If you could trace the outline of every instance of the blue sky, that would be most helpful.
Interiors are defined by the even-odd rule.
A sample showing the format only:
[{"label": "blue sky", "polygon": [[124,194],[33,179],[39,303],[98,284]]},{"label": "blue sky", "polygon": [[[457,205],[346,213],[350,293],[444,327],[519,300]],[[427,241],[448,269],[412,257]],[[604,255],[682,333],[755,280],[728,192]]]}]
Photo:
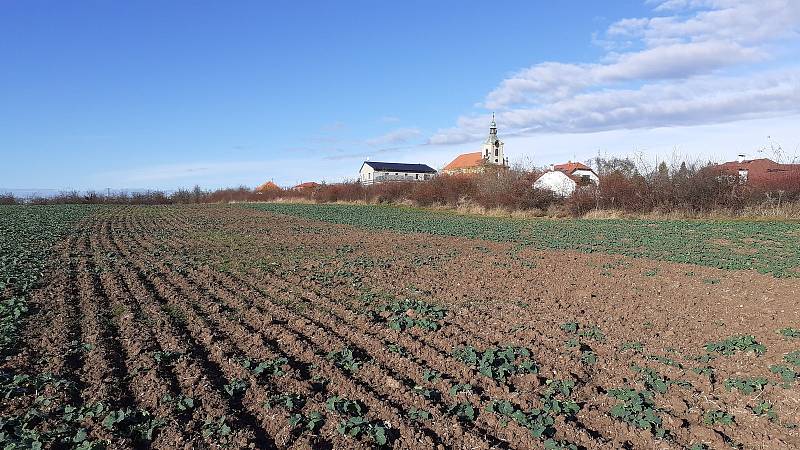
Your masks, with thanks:
[{"label": "blue sky", "polygon": [[640,154],[652,160],[675,156],[724,159],[743,151],[754,155],[772,139],[791,155],[800,147],[800,2],[793,0],[706,0],[531,2],[402,1],[276,2],[140,2],[0,0],[0,188],[103,189],[254,185],[270,179],[284,185],[310,180],[337,181],[354,177],[363,159],[423,162],[439,168],[459,153],[476,149],[494,111],[511,160],[540,165],[595,156]]}]

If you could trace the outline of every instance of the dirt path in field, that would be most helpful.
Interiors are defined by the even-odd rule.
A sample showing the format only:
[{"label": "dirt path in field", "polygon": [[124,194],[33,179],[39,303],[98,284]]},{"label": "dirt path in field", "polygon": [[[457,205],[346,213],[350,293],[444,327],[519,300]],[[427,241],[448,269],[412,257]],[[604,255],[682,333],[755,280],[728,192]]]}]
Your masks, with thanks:
[{"label": "dirt path in field", "polygon": [[[155,420],[151,439],[105,427],[100,417],[82,423],[91,438],[108,440],[115,447],[194,448],[224,446],[236,448],[368,448],[383,442],[395,448],[720,448],[800,448],[798,382],[776,366],[800,373],[784,356],[800,349],[800,340],[778,334],[779,329],[800,327],[800,281],[744,272],[735,272],[607,255],[548,251],[460,238],[366,231],[244,209],[217,207],[122,207],[107,209],[87,220],[57,248],[58,267],[35,299],[39,311],[28,332],[29,350],[19,364],[36,365],[75,384],[68,404],[97,403],[147,412]],[[463,349],[510,348],[529,351],[533,369],[518,369],[525,356],[502,367],[512,373],[501,377],[479,361],[471,366],[458,356]],[[766,351],[707,352],[705,344],[750,334]],[[433,326],[392,326],[392,316],[419,324],[429,316],[417,305],[437,305],[446,310]],[[616,388],[631,388],[645,403],[624,409]],[[730,381],[764,378],[765,382],[749,394]],[[353,400],[350,411],[331,409],[329,399]],[[642,408],[653,414],[648,421],[630,422]],[[403,310],[383,310],[407,299]]]}]

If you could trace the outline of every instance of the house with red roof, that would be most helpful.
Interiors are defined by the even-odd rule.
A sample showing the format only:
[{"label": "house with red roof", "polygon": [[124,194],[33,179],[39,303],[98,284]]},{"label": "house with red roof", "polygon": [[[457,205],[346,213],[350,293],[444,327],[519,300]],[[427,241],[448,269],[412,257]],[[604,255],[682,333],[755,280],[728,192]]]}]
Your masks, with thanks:
[{"label": "house with red roof", "polygon": [[771,190],[797,189],[800,185],[800,164],[782,164],[767,158],[753,159],[745,159],[744,155],[739,155],[739,159],[710,167],[722,176],[737,177],[742,183],[755,188]]},{"label": "house with red roof", "polygon": [[313,190],[320,186],[320,184],[315,182],[303,182],[293,187],[292,189],[296,191],[300,191]]},{"label": "house with red roof", "polygon": [[551,170],[540,176],[534,183],[534,188],[548,190],[561,197],[569,197],[580,186],[586,186],[592,184],[599,185],[599,178],[595,172],[589,167],[583,163],[569,161],[568,163],[552,165]]}]

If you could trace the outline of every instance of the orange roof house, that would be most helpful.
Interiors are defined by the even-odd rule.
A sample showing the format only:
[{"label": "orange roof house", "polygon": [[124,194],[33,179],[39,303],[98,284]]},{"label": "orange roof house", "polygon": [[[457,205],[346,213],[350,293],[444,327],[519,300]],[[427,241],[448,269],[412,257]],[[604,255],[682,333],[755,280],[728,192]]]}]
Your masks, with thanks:
[{"label": "orange roof house", "polygon": [[448,174],[467,173],[474,173],[481,172],[485,163],[482,153],[479,151],[477,152],[467,153],[459,155],[442,169],[443,172]]},{"label": "orange roof house", "polygon": [[744,155],[740,155],[740,159],[736,161],[732,161],[710,167],[721,175],[738,176],[742,183],[756,188],[773,190],[789,189],[796,188],[800,183],[800,164],[784,164],[778,163],[767,158],[748,160],[744,159]]},{"label": "orange roof house", "polygon": [[553,170],[561,171],[569,175],[571,175],[574,171],[579,170],[591,171],[592,169],[584,164],[577,162],[571,162],[562,164],[558,164],[553,166]]},{"label": "orange roof house", "polygon": [[317,188],[321,184],[314,182],[305,182],[292,187],[294,188],[291,189],[300,191],[305,190],[309,190]]},{"label": "orange roof house", "polygon": [[273,182],[269,181],[264,183],[256,188],[256,192],[264,192],[280,190],[281,188]]}]

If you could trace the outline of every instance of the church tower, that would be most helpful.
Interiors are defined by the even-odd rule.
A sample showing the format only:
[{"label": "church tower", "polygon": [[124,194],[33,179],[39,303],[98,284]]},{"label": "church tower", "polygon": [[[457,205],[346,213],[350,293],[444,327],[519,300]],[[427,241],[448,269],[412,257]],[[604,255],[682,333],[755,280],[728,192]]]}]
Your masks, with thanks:
[{"label": "church tower", "polygon": [[494,114],[493,112],[492,120],[490,124],[489,135],[482,147],[482,158],[488,163],[503,166],[508,166],[506,157],[505,159],[503,148],[504,144],[497,136],[497,127]]}]

